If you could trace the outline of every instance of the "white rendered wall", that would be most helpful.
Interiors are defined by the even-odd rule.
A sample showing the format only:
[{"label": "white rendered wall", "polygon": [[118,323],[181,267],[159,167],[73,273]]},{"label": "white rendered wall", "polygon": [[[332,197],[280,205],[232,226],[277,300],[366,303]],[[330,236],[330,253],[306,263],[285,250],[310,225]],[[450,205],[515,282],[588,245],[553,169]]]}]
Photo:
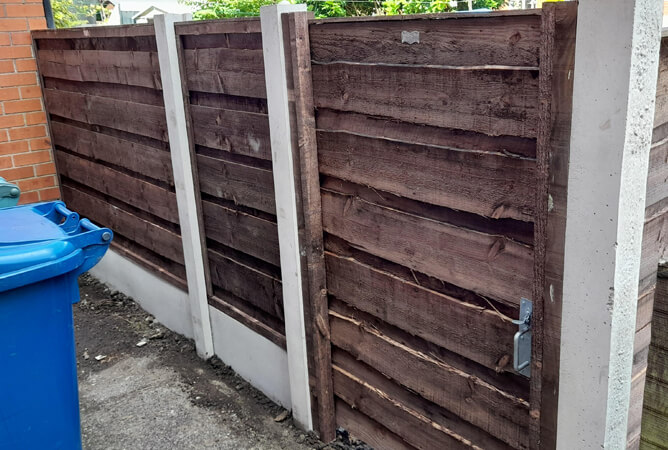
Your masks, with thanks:
[{"label": "white rendered wall", "polygon": [[576,44],[565,254],[557,448],[562,449],[622,449],[626,447],[627,422],[630,391],[647,171],[653,121],[663,3],[656,0],[586,0],[579,3]]}]

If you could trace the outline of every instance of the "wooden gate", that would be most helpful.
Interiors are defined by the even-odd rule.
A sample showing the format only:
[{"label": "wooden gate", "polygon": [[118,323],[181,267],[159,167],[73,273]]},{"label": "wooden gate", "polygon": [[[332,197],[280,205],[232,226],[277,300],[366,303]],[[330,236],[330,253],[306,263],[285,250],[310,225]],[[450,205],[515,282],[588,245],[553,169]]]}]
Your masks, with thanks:
[{"label": "wooden gate", "polygon": [[[313,333],[318,334],[318,310],[328,311],[329,334],[311,354],[316,355],[314,375],[322,374],[323,356],[331,353],[332,386],[315,385],[314,398],[325,399],[331,387],[334,396],[335,422],[377,448],[549,448],[554,415],[539,416],[543,381],[551,390],[558,374],[558,337],[544,345],[543,335],[553,335],[560,300],[544,303],[545,284],[561,274],[559,242],[546,249],[547,234],[559,235],[565,211],[564,166],[568,149],[563,137],[568,135],[575,12],[575,5],[486,17],[462,15],[310,21],[305,33],[305,19],[297,13],[284,22],[289,76],[292,80],[301,160],[317,151],[317,166],[301,165],[302,179],[319,179],[321,211],[306,210],[304,216],[321,213],[328,298],[311,295],[311,302],[325,301],[327,306],[311,305]],[[521,298],[534,301],[534,342],[531,380],[513,371],[513,341]],[[327,418],[320,407],[320,428],[327,429]],[[556,397],[544,399],[556,411]],[[543,368],[543,353],[552,365]],[[547,439],[540,443],[541,426]]]}]

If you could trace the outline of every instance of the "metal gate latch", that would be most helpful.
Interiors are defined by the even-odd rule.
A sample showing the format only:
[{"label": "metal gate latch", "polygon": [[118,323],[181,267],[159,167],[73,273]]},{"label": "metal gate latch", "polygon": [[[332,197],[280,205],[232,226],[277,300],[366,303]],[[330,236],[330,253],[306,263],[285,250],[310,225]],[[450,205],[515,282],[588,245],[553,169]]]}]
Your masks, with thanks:
[{"label": "metal gate latch", "polygon": [[529,299],[521,298],[519,319],[511,321],[519,327],[519,331],[514,334],[514,369],[520,374],[530,378],[531,370],[530,364],[531,360],[531,353],[532,339],[531,322],[533,307],[532,303]]}]

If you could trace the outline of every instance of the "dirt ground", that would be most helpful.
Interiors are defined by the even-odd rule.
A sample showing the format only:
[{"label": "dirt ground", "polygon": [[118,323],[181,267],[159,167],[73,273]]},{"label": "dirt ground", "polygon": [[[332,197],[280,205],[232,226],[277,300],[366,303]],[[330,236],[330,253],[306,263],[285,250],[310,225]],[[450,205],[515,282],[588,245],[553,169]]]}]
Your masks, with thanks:
[{"label": "dirt ground", "polygon": [[295,427],[286,411],[252,387],[216,358],[206,362],[197,357],[193,342],[165,328],[133,301],[120,293],[111,290],[86,273],[80,278],[81,302],[74,306],[83,441],[85,449],[286,449],[369,450],[364,444],[350,439],[345,431],[339,430],[337,441],[326,445],[314,436]]}]

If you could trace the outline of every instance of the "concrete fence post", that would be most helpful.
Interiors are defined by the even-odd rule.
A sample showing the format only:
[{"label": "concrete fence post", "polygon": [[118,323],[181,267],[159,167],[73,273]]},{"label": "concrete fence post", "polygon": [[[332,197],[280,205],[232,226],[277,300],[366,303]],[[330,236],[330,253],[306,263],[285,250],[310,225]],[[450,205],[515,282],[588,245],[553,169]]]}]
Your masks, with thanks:
[{"label": "concrete fence post", "polygon": [[281,14],[306,11],[306,5],[279,4],[261,7],[261,23],[272,156],[282,279],[284,305],[286,342],[293,417],[299,425],[308,430],[313,430],[309,381],[305,321],[304,317],[302,268],[298,233],[297,202],[293,154],[292,133],[288,101],[288,89]]},{"label": "concrete fence post", "polygon": [[199,356],[206,359],[213,356],[214,352],[207,294],[207,281],[198,208],[199,202],[192,161],[192,142],[190,136],[181,76],[176,34],[173,23],[191,20],[191,14],[166,14],[156,16],[154,21],[164,101],[166,113],[171,157],[187,279],[189,306],[197,352]]},{"label": "concrete fence post", "polygon": [[627,444],[627,421],[629,406],[647,176],[655,103],[662,15],[661,3],[654,0],[589,0],[579,3],[575,58],[573,104],[564,258],[563,293],[557,444],[558,449],[592,448],[623,449]]}]

